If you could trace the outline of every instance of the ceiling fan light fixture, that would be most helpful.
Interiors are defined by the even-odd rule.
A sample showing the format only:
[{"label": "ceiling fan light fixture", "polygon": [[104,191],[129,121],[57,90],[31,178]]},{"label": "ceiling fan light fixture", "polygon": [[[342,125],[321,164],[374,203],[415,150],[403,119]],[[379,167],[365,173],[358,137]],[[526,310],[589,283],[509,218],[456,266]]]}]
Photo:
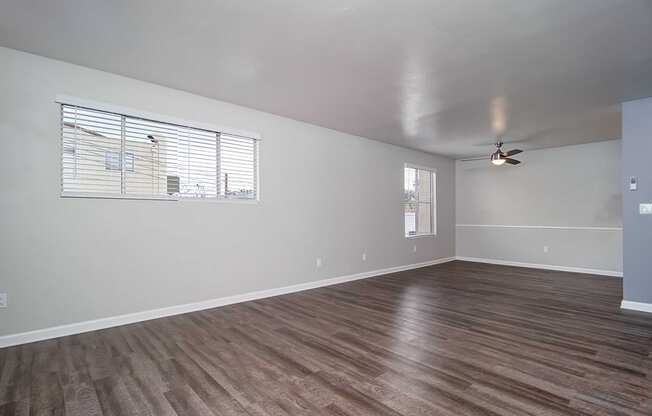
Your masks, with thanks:
[{"label": "ceiling fan light fixture", "polygon": [[499,150],[491,154],[491,163],[498,166],[502,165],[505,163],[505,159]]}]

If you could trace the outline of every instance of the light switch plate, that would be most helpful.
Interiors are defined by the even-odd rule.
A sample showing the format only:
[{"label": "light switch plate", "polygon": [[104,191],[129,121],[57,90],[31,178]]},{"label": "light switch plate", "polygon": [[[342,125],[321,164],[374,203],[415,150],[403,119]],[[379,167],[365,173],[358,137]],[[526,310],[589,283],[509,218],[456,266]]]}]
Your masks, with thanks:
[{"label": "light switch plate", "polygon": [[630,180],[629,187],[630,191],[636,191],[637,189],[637,178],[635,177],[631,177]]},{"label": "light switch plate", "polygon": [[639,211],[640,215],[652,215],[652,203],[641,203],[639,206]]},{"label": "light switch plate", "polygon": [[8,305],[7,301],[8,303],[7,293],[0,293],[0,308],[6,308]]}]

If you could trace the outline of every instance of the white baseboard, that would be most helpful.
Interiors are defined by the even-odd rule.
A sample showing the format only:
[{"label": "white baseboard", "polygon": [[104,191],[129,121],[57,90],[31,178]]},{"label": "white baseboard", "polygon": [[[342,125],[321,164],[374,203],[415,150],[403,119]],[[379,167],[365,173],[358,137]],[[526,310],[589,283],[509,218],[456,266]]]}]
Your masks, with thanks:
[{"label": "white baseboard", "polygon": [[23,344],[107,328],[202,310],[248,301],[265,298],[302,291],[366,278],[439,264],[455,260],[455,257],[448,257],[420,263],[398,266],[310,282],[277,288],[251,292],[243,294],[213,299],[192,303],[161,308],[99,319],[86,321],[9,335],[0,336],[0,348]]},{"label": "white baseboard", "polygon": [[530,263],[509,261],[493,259],[492,259],[458,256],[455,259],[463,261],[486,263],[492,264],[531,268],[580,273],[618,277],[623,277],[623,272],[608,270],[595,269],[574,267],[553,265]]},{"label": "white baseboard", "polygon": [[630,301],[623,300],[621,303],[621,309],[623,309],[643,312],[652,313],[652,303],[646,303]]}]

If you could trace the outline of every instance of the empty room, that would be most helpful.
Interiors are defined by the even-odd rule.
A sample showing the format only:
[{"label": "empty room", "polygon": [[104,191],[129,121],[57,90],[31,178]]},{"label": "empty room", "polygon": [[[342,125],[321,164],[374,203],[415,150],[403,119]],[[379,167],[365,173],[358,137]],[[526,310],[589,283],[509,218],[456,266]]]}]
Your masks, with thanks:
[{"label": "empty room", "polygon": [[239,0],[0,0],[0,416],[428,416],[651,416],[652,409],[652,0]]}]

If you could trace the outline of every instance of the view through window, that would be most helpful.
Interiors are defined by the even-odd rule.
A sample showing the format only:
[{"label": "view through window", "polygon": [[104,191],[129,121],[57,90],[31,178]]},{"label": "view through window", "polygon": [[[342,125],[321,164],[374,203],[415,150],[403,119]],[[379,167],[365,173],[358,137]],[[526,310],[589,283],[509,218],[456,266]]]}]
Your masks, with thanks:
[{"label": "view through window", "polygon": [[435,222],[436,217],[435,214],[436,176],[434,171],[427,169],[414,166],[406,165],[404,169],[404,221],[405,237],[411,237],[435,234],[436,225]]},{"label": "view through window", "polygon": [[132,196],[182,198],[246,199],[258,199],[258,140],[237,135],[162,122],[76,106],[63,104],[61,111],[62,167],[62,191],[64,195],[107,196]]}]

